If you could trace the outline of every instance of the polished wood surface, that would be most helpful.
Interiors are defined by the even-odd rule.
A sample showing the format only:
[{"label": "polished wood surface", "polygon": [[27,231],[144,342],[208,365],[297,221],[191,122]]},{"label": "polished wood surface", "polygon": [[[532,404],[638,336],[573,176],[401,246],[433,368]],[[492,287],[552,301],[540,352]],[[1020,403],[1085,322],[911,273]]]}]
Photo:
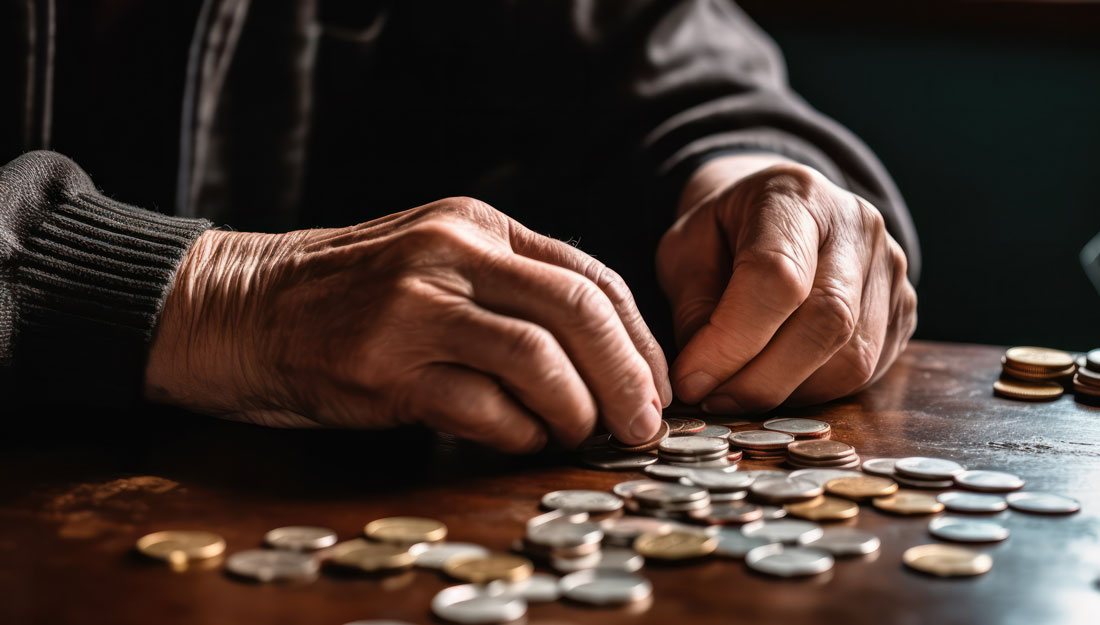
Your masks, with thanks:
[{"label": "polished wood surface", "polygon": [[[107,415],[92,411],[65,415],[20,415],[19,420],[36,423],[27,433],[9,434],[0,450],[0,623],[11,624],[343,623],[357,619],[399,619],[414,623],[436,622],[427,608],[434,593],[452,583],[435,571],[416,569],[395,576],[370,578],[324,576],[309,586],[254,585],[230,579],[217,568],[179,573],[136,556],[131,547],[140,535],[160,529],[207,529],[224,535],[232,552],[258,546],[265,531],[288,523],[330,526],[344,538],[354,537],[368,520],[389,515],[421,515],[440,519],[450,527],[450,538],[505,550],[534,513],[543,492],[565,488],[606,489],[637,474],[592,471],[573,466],[567,454],[545,454],[531,458],[504,457],[415,430],[390,433],[270,430],[187,415],[140,410],[131,415]],[[805,581],[780,581],[752,574],[738,561],[717,559],[689,566],[648,566],[642,571],[655,585],[653,602],[624,609],[591,609],[562,602],[531,605],[529,623],[1031,623],[1036,624],[1097,623],[1100,615],[1100,409],[1075,402],[1070,394],[1052,403],[1022,403],[992,396],[991,384],[999,372],[1000,348],[916,342],[880,383],[856,397],[817,408],[785,412],[819,418],[833,425],[833,438],[853,444],[864,458],[917,455],[951,458],[975,468],[1003,469],[1025,476],[1030,490],[1050,490],[1080,499],[1082,512],[1057,518],[1009,511],[992,516],[1009,526],[1013,535],[1003,543],[976,547],[994,557],[993,571],[975,579],[943,580],[911,572],[900,563],[905,548],[934,541],[927,533],[928,518],[897,518],[864,505],[853,525],[873,531],[884,541],[880,552],[866,559],[840,561],[832,572]]]}]

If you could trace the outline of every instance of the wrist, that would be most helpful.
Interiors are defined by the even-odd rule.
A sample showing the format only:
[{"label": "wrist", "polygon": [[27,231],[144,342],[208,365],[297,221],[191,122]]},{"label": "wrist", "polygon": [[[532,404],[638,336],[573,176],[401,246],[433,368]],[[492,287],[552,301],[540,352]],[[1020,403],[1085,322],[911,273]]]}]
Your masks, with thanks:
[{"label": "wrist", "polygon": [[699,166],[692,174],[682,192],[676,213],[677,218],[747,177],[765,169],[778,165],[798,165],[797,162],[777,154],[755,153],[733,154],[714,158]]},{"label": "wrist", "polygon": [[264,379],[260,328],[256,327],[265,293],[275,267],[289,256],[286,235],[279,235],[208,230],[195,241],[178,270],[159,317],[145,371],[144,395],[148,400],[176,405],[208,414],[232,413],[255,407],[264,401]]}]

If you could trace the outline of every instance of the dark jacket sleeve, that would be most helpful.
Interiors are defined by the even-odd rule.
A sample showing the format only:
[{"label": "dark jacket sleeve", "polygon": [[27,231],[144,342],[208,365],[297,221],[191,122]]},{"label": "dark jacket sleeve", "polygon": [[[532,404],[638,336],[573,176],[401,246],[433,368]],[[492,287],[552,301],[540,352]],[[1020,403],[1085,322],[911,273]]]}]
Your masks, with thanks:
[{"label": "dark jacket sleeve", "polygon": [[98,192],[86,174],[73,161],[51,152],[31,152],[0,167],[0,382],[6,397],[28,396],[79,403],[120,404],[139,398],[147,352],[157,318],[177,268],[194,240],[212,224],[206,221],[171,217],[116,202]]},{"label": "dark jacket sleeve", "polygon": [[[622,159],[624,154],[641,154],[633,168],[634,180],[655,182],[654,194],[661,197],[675,196],[692,170],[705,160],[723,152],[765,151],[780,154],[818,169],[836,183],[866,198],[883,212],[889,229],[909,255],[911,279],[919,272],[919,251],[915,229],[902,197],[881,163],[866,145],[845,128],[809,107],[787,84],[784,62],[776,45],[730,0],[641,0],[617,2],[574,1],[568,17],[558,17],[558,23],[567,24],[569,44],[555,43],[571,53],[560,56],[558,64],[574,59],[576,64],[568,72],[548,70],[549,76],[565,76],[575,90],[550,88],[546,93],[555,108],[572,108],[584,121],[571,143],[596,147],[587,166],[600,159]],[[569,94],[556,101],[556,90]],[[544,7],[568,3],[536,3]],[[554,23],[554,19],[543,16],[543,23]]]}]

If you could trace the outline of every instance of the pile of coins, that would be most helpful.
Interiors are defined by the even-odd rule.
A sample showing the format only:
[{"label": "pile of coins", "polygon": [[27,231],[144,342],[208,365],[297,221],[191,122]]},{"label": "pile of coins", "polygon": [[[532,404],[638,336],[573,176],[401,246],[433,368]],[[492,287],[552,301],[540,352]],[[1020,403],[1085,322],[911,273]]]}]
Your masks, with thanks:
[{"label": "pile of coins", "polygon": [[993,386],[995,393],[1003,397],[1028,401],[1045,401],[1059,398],[1071,384],[1078,401],[1093,403],[1100,401],[1100,348],[1074,358],[1073,354],[1060,350],[1040,347],[1020,346],[1007,349],[1002,359],[1002,374]]},{"label": "pile of coins", "polygon": [[674,466],[698,468],[710,467],[715,468],[729,466],[729,455],[730,443],[729,439],[707,436],[679,436],[667,438],[658,444],[658,459]]},{"label": "pile of coins", "polygon": [[843,442],[826,439],[795,441],[786,447],[787,461],[790,465],[799,468],[823,468],[846,469],[856,468],[860,466],[861,459],[855,452],[855,448]]}]

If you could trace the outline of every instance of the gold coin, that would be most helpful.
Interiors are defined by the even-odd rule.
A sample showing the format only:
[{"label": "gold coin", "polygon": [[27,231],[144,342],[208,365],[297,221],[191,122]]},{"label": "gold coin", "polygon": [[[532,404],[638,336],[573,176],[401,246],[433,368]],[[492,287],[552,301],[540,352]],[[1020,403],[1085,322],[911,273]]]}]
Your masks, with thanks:
[{"label": "gold coin", "polygon": [[898,487],[897,483],[889,478],[873,476],[862,476],[860,477],[838,478],[826,482],[825,489],[827,493],[854,500],[861,500],[889,495],[897,491]]},{"label": "gold coin", "polygon": [[484,556],[465,558],[451,558],[445,562],[443,571],[452,577],[472,583],[483,584],[498,580],[510,582],[517,582],[529,578],[533,572],[533,564],[527,558],[505,553],[493,553]]},{"label": "gold coin", "polygon": [[202,531],[181,531],[169,530],[152,533],[139,538],[135,547],[144,555],[169,562],[174,566],[184,566],[191,560],[203,560],[221,555],[225,551],[226,543],[222,537],[214,533]]},{"label": "gold coin", "polygon": [[859,514],[859,505],[851,501],[834,497],[822,496],[810,501],[783,505],[785,510],[790,514],[812,521],[837,520],[852,518]]},{"label": "gold coin", "polygon": [[1064,392],[1063,386],[1055,382],[1029,382],[1001,379],[995,381],[993,386],[995,393],[1008,398],[1034,401],[1058,399]]},{"label": "gold coin", "polygon": [[872,503],[876,508],[896,514],[911,515],[920,515],[937,513],[944,509],[944,504],[940,503],[934,495],[912,491],[900,490],[893,494],[883,497],[873,498]]},{"label": "gold coin", "polygon": [[1070,376],[1074,374],[1077,369],[1076,365],[1061,370],[1045,371],[1041,372],[1013,367],[1006,359],[1002,357],[1002,369],[1003,375],[1016,379],[1027,381],[1047,381]]},{"label": "gold coin", "polygon": [[435,542],[443,540],[447,534],[447,527],[441,522],[431,519],[416,517],[390,517],[372,521],[365,526],[363,531],[367,537],[377,541],[404,544],[412,544],[424,542]]},{"label": "gold coin", "polygon": [[697,532],[675,530],[667,533],[643,533],[634,540],[634,550],[647,558],[652,558],[660,560],[681,560],[702,557],[714,552],[717,547],[717,541],[713,538]]},{"label": "gold coin", "polygon": [[1017,369],[1036,372],[1041,372],[1062,370],[1071,367],[1075,364],[1072,356],[1065,351],[1040,347],[1022,346],[1009,348],[1004,355],[1006,363]]},{"label": "gold coin", "polygon": [[943,577],[968,576],[980,575],[989,571],[994,563],[989,555],[963,548],[939,544],[927,544],[913,547],[905,551],[903,555],[903,561],[907,566],[926,573]]},{"label": "gold coin", "polygon": [[372,542],[361,539],[355,539],[334,545],[321,554],[331,564],[338,566],[370,572],[400,569],[410,567],[414,563],[415,557],[406,545]]}]

